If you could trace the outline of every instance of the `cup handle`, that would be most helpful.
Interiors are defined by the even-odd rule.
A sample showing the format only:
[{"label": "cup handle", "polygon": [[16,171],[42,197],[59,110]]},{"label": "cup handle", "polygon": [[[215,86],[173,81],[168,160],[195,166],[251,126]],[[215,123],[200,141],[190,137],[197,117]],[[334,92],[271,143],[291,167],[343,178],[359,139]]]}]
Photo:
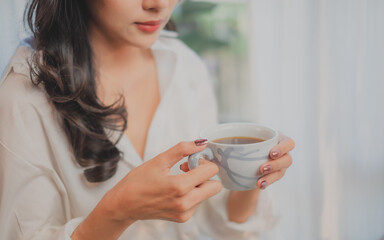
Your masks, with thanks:
[{"label": "cup handle", "polygon": [[203,150],[199,152],[193,154],[188,157],[188,166],[190,170],[191,170],[197,167],[198,166],[198,162],[200,158],[203,158],[207,160],[213,160],[214,156],[213,157],[213,153],[211,149],[207,147]]}]

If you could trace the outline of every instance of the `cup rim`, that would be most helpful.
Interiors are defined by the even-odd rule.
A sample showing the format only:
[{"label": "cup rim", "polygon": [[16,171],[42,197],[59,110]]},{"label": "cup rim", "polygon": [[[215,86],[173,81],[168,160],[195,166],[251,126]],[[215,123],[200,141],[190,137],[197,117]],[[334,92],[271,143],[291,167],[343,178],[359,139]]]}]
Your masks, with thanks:
[{"label": "cup rim", "polygon": [[210,144],[212,144],[222,146],[240,146],[238,145],[246,146],[255,145],[268,144],[268,143],[273,141],[278,137],[279,133],[274,129],[273,128],[262,125],[256,123],[248,122],[232,122],[230,123],[226,123],[216,124],[211,126],[204,129],[200,132],[200,137],[202,138],[206,138],[206,136],[204,136],[204,133],[211,129],[213,129],[220,126],[238,125],[242,125],[242,126],[246,125],[250,125],[254,127],[258,127],[262,128],[267,129],[273,132],[275,134],[270,139],[262,141],[262,142],[251,143],[241,144],[236,144],[220,143],[214,142],[208,139],[207,139]]}]

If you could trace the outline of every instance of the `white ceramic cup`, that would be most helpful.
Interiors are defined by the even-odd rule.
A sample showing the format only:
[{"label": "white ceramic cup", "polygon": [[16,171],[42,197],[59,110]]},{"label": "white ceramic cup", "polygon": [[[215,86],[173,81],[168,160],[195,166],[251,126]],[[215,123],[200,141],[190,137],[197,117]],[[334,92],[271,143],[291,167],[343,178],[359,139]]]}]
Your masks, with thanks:
[{"label": "white ceramic cup", "polygon": [[[220,169],[218,175],[221,180],[224,187],[231,190],[235,190],[239,191],[252,189],[257,187],[256,182],[262,175],[259,169],[262,164],[269,160],[269,151],[278,143],[278,132],[274,129],[258,125],[254,123],[228,123],[221,124],[208,128],[201,132],[200,137],[208,140],[207,146],[203,151],[190,155],[188,161],[189,170],[197,167],[199,159],[202,158],[209,160],[217,164]],[[243,137],[258,138],[265,141],[247,144],[227,144],[212,142],[215,140],[229,137]]]}]

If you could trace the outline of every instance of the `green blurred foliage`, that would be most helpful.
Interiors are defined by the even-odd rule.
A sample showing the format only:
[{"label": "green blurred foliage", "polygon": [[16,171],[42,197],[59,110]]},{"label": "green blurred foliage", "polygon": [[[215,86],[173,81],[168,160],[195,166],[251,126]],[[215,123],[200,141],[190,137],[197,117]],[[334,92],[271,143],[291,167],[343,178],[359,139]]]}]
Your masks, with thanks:
[{"label": "green blurred foliage", "polygon": [[176,24],[180,39],[196,51],[201,54],[207,51],[228,50],[236,52],[237,55],[245,55],[247,50],[247,43],[246,39],[243,19],[245,10],[245,6],[241,4],[234,4],[226,3],[220,4],[200,1],[186,1],[176,8],[172,17]]}]

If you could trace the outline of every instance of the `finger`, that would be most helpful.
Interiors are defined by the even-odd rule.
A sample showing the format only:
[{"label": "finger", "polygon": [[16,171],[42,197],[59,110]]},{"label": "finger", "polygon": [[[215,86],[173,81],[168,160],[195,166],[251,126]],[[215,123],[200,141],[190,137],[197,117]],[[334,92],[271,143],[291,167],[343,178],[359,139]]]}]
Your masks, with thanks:
[{"label": "finger", "polygon": [[273,172],[264,176],[258,180],[257,185],[261,190],[265,189],[266,187],[280,179],[284,176],[285,172],[286,169],[281,169],[281,170]]},{"label": "finger", "polygon": [[285,155],[277,159],[272,161],[268,161],[265,163],[260,167],[260,171],[262,174],[266,174],[283,169],[284,168],[288,168],[292,163],[292,158],[290,154],[285,154]]},{"label": "finger", "polygon": [[208,180],[196,187],[186,195],[186,200],[188,201],[190,205],[194,205],[195,206],[199,204],[203,201],[215,195],[221,191],[222,187],[222,186],[221,182],[214,180]]},{"label": "finger", "polygon": [[282,135],[281,140],[275,147],[274,146],[270,152],[270,158],[272,159],[276,159],[294,149],[295,145],[295,143],[292,139]]},{"label": "finger", "polygon": [[176,182],[180,182],[183,184],[184,190],[185,193],[191,191],[192,189],[208,180],[217,174],[219,169],[218,169],[217,165],[209,161],[201,159],[202,160],[198,160],[204,163],[199,165],[195,168],[191,170],[190,170],[184,174],[181,174],[172,176],[173,180]]},{"label": "finger", "polygon": [[188,162],[185,162],[180,165],[180,170],[185,171],[183,172],[188,172],[189,171]]},{"label": "finger", "polygon": [[182,209],[185,208],[181,205],[177,207],[173,207],[170,211],[166,211],[165,213],[162,213],[166,215],[164,215],[160,216],[159,219],[170,221],[179,222],[185,222],[189,220],[197,209],[199,205],[198,203],[197,205],[190,207],[189,208],[189,205],[187,210]]},{"label": "finger", "polygon": [[[189,169],[188,162],[185,162],[180,165],[180,170],[185,171],[183,172],[187,172],[191,169]],[[207,163],[208,161],[204,159],[199,159],[199,163],[198,163],[199,165]]]},{"label": "finger", "polygon": [[221,191],[222,187],[221,183],[218,181],[214,181],[210,180],[205,182],[198,187],[196,187],[191,191],[182,197],[175,200],[174,206],[172,208],[172,213],[176,214],[175,220],[179,221],[184,222],[184,220],[188,220],[191,215],[197,208],[200,203],[205,200],[211,197]]},{"label": "finger", "polygon": [[197,209],[199,205],[198,203],[197,205],[196,205],[190,209],[182,213],[183,214],[178,215],[173,219],[171,220],[179,223],[184,223],[188,221],[193,215],[194,213]]},{"label": "finger", "polygon": [[164,163],[166,166],[170,168],[175,164],[185,157],[197,152],[201,151],[206,147],[207,141],[206,139],[198,139],[198,140],[190,142],[181,142],[176,145],[168,150],[162,153],[158,156]]}]

